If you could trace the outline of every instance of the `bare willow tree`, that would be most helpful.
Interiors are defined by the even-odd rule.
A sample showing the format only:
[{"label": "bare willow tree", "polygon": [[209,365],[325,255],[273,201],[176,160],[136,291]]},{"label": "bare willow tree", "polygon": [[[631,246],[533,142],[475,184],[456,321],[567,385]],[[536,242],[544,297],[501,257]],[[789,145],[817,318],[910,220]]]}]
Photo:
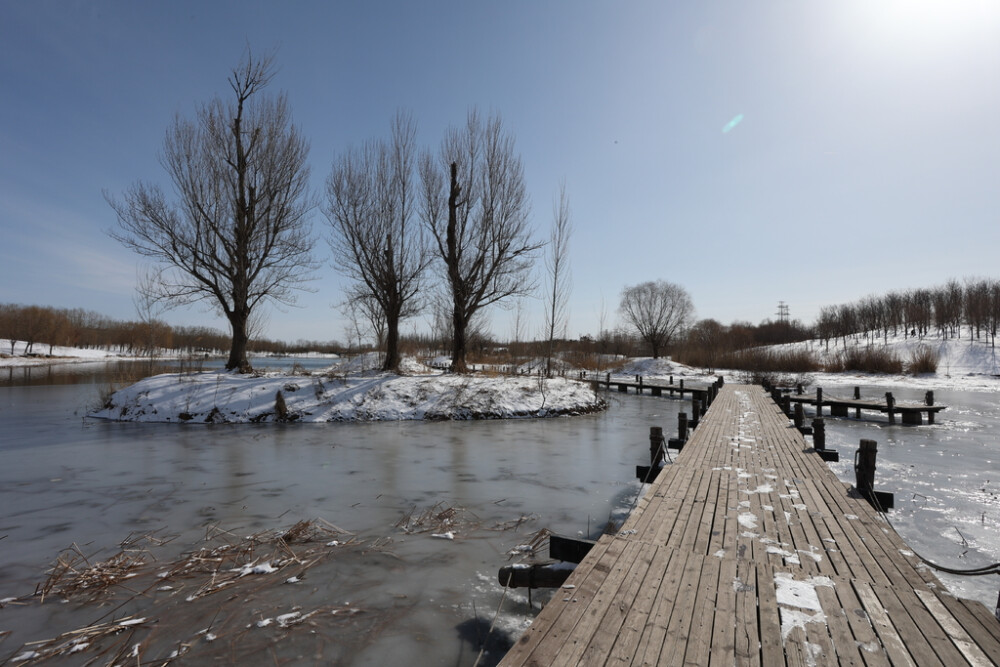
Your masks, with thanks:
[{"label": "bare willow tree", "polygon": [[546,375],[551,378],[555,339],[557,335],[565,337],[568,320],[568,303],[571,290],[571,278],[569,260],[569,243],[572,231],[568,198],[564,183],[560,185],[558,202],[554,206],[554,215],[546,260],[546,265],[549,281],[549,288],[546,295],[545,323],[547,336]]},{"label": "bare willow tree", "polygon": [[471,110],[464,127],[448,129],[437,159],[429,154],[422,155],[420,168],[423,187],[422,217],[432,237],[436,252],[442,259],[452,318],[452,371],[467,372],[466,360],[469,322],[482,309],[511,297],[529,294],[534,287],[531,270],[535,252],[543,245],[532,240],[532,231],[528,223],[529,205],[520,157],[514,153],[514,137],[504,129],[500,116],[493,115],[484,122],[476,111]]},{"label": "bare willow tree", "polygon": [[200,108],[194,121],[178,117],[167,131],[160,161],[172,181],[175,198],[171,202],[157,185],[135,183],[120,201],[104,195],[117,214],[118,227],[109,233],[127,247],[160,263],[164,270],[158,274],[157,297],[174,304],[206,300],[223,313],[232,328],[232,342],[226,369],[251,370],[247,359],[248,325],[254,308],[265,301],[292,304],[295,290],[311,277],[313,244],[308,219],[308,145],[292,122],[286,95],[268,96],[262,92],[274,76],[273,57],[256,59],[249,53],[227,78],[233,97],[227,101],[217,98]]},{"label": "bare willow tree", "polygon": [[683,331],[693,316],[694,311],[692,301],[684,288],[666,281],[661,280],[646,282],[638,285],[626,287],[622,292],[619,311],[626,321],[650,347],[653,358],[659,358],[660,354],[666,350],[676,335]]},{"label": "bare willow tree", "polygon": [[390,141],[370,141],[359,149],[350,149],[336,161],[327,184],[326,214],[333,232],[330,241],[336,268],[355,282],[347,298],[360,301],[365,308],[377,307],[385,324],[385,358],[382,369],[397,372],[400,364],[399,341],[400,321],[417,313],[422,279],[431,256],[415,213],[417,198],[415,181],[416,127],[409,114],[399,113],[393,118]]}]

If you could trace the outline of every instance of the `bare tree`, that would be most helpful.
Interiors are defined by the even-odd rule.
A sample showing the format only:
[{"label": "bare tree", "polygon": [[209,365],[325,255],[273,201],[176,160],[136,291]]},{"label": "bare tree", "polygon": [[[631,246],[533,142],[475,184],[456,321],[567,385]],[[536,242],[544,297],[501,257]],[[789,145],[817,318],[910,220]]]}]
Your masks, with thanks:
[{"label": "bare tree", "polygon": [[437,159],[425,153],[420,166],[424,194],[421,214],[444,266],[445,280],[451,304],[452,330],[452,371],[465,373],[469,323],[479,310],[508,298],[528,294],[534,287],[531,273],[533,254],[543,245],[533,241],[528,221],[529,207],[521,160],[514,152],[514,138],[504,129],[499,115],[482,122],[474,109],[469,112],[465,126],[448,130]]},{"label": "bare tree", "polygon": [[409,115],[399,112],[393,120],[390,142],[372,141],[359,150],[349,150],[335,163],[327,185],[327,201],[326,214],[333,231],[330,241],[336,268],[353,280],[352,299],[363,298],[365,303],[380,308],[386,331],[383,370],[398,371],[400,361],[399,346],[399,327],[401,320],[416,314],[423,275],[429,262],[430,255],[419,225],[414,218],[415,196],[414,175],[416,126]]},{"label": "bare tree", "polygon": [[619,311],[626,321],[650,347],[654,360],[667,348],[675,336],[684,330],[694,313],[692,302],[686,290],[675,284],[660,280],[627,287],[622,292]]},{"label": "bare tree", "polygon": [[564,182],[560,187],[558,202],[554,206],[554,215],[546,261],[550,289],[546,293],[545,323],[547,336],[546,377],[552,377],[552,360],[554,352],[554,343],[557,333],[564,338],[566,332],[568,317],[568,304],[571,288],[571,278],[569,262],[569,243],[572,232],[569,203]]},{"label": "bare tree", "polygon": [[161,161],[175,188],[175,202],[170,202],[158,186],[141,183],[134,184],[120,201],[104,195],[117,214],[118,228],[110,234],[127,247],[164,265],[157,288],[160,297],[176,304],[206,299],[221,311],[231,325],[232,339],[226,369],[251,370],[246,355],[248,338],[247,325],[254,308],[263,301],[293,303],[295,294],[315,266],[310,257],[313,244],[308,225],[308,146],[292,122],[286,95],[268,96],[262,93],[274,74],[271,56],[255,60],[250,52],[227,78],[233,97],[225,102],[218,97],[200,108],[194,121],[177,117],[166,133]]}]

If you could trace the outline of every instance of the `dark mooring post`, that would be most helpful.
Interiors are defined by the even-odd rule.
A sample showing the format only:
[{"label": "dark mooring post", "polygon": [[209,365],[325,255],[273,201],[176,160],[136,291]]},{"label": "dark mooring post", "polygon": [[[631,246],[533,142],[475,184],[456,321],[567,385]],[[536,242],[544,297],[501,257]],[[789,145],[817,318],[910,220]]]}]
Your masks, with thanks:
[{"label": "dark mooring post", "polygon": [[664,439],[662,427],[652,426],[650,429],[649,439],[650,443],[650,468],[657,468],[664,459]]},{"label": "dark mooring post", "polygon": [[688,434],[688,415],[684,412],[680,412],[678,415],[678,436],[669,440],[668,446],[677,450],[681,450],[686,442]]},{"label": "dark mooring post", "polygon": [[895,424],[895,418],[894,411],[895,401],[891,392],[886,392],[885,396],[888,413],[888,419],[890,424]]},{"label": "dark mooring post", "polygon": [[781,406],[784,413],[787,417],[791,417],[792,415],[790,398],[787,394],[782,394],[781,401]]},{"label": "dark mooring post", "polygon": [[[934,405],[934,391],[927,391],[925,394],[925,404],[930,407]],[[928,424],[934,424],[935,412],[928,409],[927,414],[928,420]]]},{"label": "dark mooring post", "polygon": [[856,386],[853,389],[853,396],[855,400],[860,400],[860,387]]},{"label": "dark mooring post", "polygon": [[823,391],[821,387],[818,387],[816,391],[816,416],[822,416]]},{"label": "dark mooring post", "polygon": [[701,414],[701,406],[699,398],[693,395],[692,402],[692,417],[689,423],[690,423],[691,428],[696,428],[699,422]]},{"label": "dark mooring post", "polygon": [[863,497],[870,500],[874,495],[874,476],[876,467],[877,447],[877,441],[866,439],[861,439],[859,448],[856,452],[855,459],[856,488]]},{"label": "dark mooring post", "polygon": [[821,451],[825,450],[825,422],[823,418],[819,417],[812,420],[814,449]]},{"label": "dark mooring post", "polygon": [[796,428],[801,429],[804,424],[804,412],[801,401],[794,404],[793,421]]}]

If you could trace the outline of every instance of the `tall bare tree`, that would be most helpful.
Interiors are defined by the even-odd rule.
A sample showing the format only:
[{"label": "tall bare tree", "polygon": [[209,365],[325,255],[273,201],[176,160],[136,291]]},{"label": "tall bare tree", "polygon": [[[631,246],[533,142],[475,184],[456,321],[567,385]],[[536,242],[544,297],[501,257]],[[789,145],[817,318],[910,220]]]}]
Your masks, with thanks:
[{"label": "tall bare tree", "polygon": [[690,297],[684,288],[666,281],[660,280],[627,287],[622,291],[619,312],[649,346],[654,359],[667,349],[674,337],[683,331],[693,316],[694,310]]},{"label": "tall bare tree", "polygon": [[269,96],[262,92],[274,75],[273,57],[256,59],[249,52],[227,79],[233,96],[227,101],[217,98],[199,108],[194,121],[177,117],[166,134],[161,162],[172,182],[175,196],[171,202],[157,185],[134,184],[119,201],[105,195],[117,214],[118,227],[110,234],[124,245],[166,267],[159,275],[158,296],[174,304],[206,300],[222,312],[232,328],[232,342],[226,369],[251,370],[246,355],[248,338],[247,325],[254,308],[263,301],[293,303],[295,288],[301,288],[315,266],[310,256],[313,245],[308,218],[308,145],[292,122],[286,95]]},{"label": "tall bare tree", "polygon": [[529,206],[520,157],[514,153],[514,137],[506,131],[499,116],[493,115],[483,122],[476,111],[472,109],[463,128],[449,128],[437,158],[425,153],[420,166],[423,188],[422,217],[444,266],[445,281],[452,311],[452,371],[466,373],[467,335],[470,321],[482,309],[511,297],[529,294],[534,287],[531,271],[534,254],[543,244],[535,242],[528,222]]},{"label": "tall bare tree", "polygon": [[555,336],[565,337],[568,320],[568,303],[571,290],[571,278],[569,260],[569,245],[572,229],[568,197],[564,183],[560,185],[558,202],[554,206],[554,214],[547,254],[545,259],[549,282],[546,298],[545,322],[547,339],[546,366],[546,376],[551,378]]},{"label": "tall bare tree", "polygon": [[390,141],[371,141],[359,149],[350,149],[336,161],[327,184],[326,214],[333,232],[330,242],[334,255],[336,268],[354,281],[350,299],[361,299],[366,306],[376,305],[381,311],[386,331],[383,370],[398,371],[400,361],[399,346],[399,327],[401,320],[417,313],[422,278],[431,256],[415,215],[416,195],[415,189],[416,127],[409,114],[399,113],[393,118]]}]

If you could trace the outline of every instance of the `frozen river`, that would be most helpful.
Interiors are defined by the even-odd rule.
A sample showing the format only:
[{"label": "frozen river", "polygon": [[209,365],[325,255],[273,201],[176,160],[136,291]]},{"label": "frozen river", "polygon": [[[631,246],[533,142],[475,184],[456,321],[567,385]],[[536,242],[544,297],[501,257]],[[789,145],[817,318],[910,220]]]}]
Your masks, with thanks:
[{"label": "frozen river", "polygon": [[[622,518],[640,490],[633,468],[648,457],[648,429],[655,424],[672,433],[683,402],[660,398],[610,395],[611,407],[606,413],[572,418],[478,422],[225,426],[103,423],[83,420],[108,372],[102,366],[0,371],[0,457],[0,599],[31,594],[59,552],[74,544],[95,560],[113,554],[128,536],[152,534],[173,539],[152,553],[167,561],[198,546],[208,530],[223,529],[237,535],[288,528],[299,520],[320,518],[354,534],[361,547],[344,549],[309,570],[301,582],[250,594],[234,602],[247,618],[270,617],[291,609],[335,608],[357,611],[349,620],[298,629],[292,640],[275,643],[276,657],[360,665],[415,663],[473,665],[498,605],[501,610],[482,664],[493,664],[534,614],[521,590],[504,594],[496,582],[497,569],[508,562],[508,553],[543,528],[569,535],[597,535],[610,518]],[[952,567],[974,567],[1000,560],[1000,411],[996,394],[938,391],[937,402],[952,406],[933,427],[890,426],[884,421],[828,420],[828,445],[841,450],[842,463],[832,465],[844,481],[853,481],[852,453],[861,437],[880,443],[876,489],[896,492],[892,523],[918,553]],[[0,613],[2,660],[28,641],[44,639],[102,618],[110,610],[95,605],[6,604]],[[157,634],[162,646],[187,644],[191,663],[220,655],[192,633],[200,628],[162,621]],[[943,577],[951,589],[994,607],[999,577],[959,578]],[[452,540],[405,528],[405,518],[446,511],[454,517]],[[265,627],[230,636],[232,656],[239,658],[281,635],[276,627]],[[923,391],[893,388],[899,400],[923,398]],[[185,614],[182,596],[174,607]]]}]

